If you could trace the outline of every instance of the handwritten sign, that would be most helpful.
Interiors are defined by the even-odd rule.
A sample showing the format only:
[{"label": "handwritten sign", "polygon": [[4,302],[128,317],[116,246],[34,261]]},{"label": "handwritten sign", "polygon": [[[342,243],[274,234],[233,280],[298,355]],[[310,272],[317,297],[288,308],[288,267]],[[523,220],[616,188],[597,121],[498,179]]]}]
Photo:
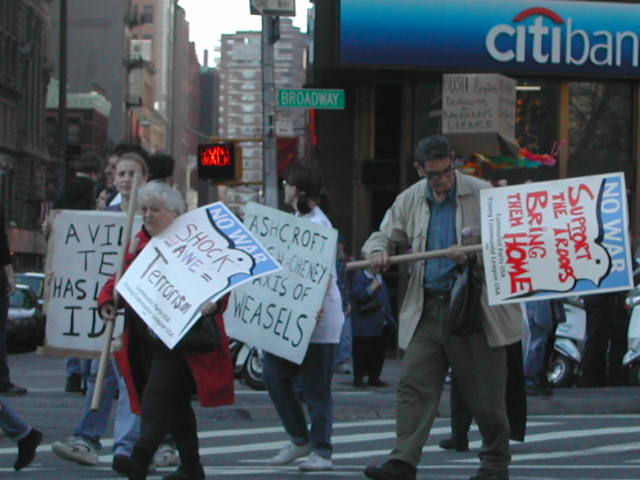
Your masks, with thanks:
[{"label": "handwritten sign", "polygon": [[279,270],[280,266],[267,251],[223,203],[219,202],[195,210],[179,217],[164,231],[153,238],[127,270],[116,287],[120,294],[163,342],[171,349],[199,318],[202,305],[208,301],[215,301],[234,288],[248,281]]},{"label": "handwritten sign", "polygon": [[335,230],[296,216],[254,203],[248,203],[245,216],[245,225],[267,248],[283,267],[282,271],[253,281],[233,291],[229,307],[225,315],[225,323],[230,336],[296,363],[300,364],[305,356],[309,341],[316,325],[316,317],[322,306],[336,256],[337,234]]},{"label": "handwritten sign", "polygon": [[[45,306],[47,316],[45,350],[48,354],[87,356],[98,356],[105,342],[104,337],[105,325],[97,311],[97,298],[104,283],[115,273],[118,255],[124,241],[123,237],[126,221],[126,214],[117,212],[58,210],[51,215],[51,232],[49,238],[45,269],[46,273]],[[119,334],[122,327],[122,320],[117,320],[115,332]],[[141,218],[136,218],[135,228],[140,228]]]},{"label": "handwritten sign", "polygon": [[483,255],[490,304],[506,303],[630,289],[633,285],[629,239],[625,181],[622,172],[603,175],[598,175],[485,190],[481,192]]},{"label": "handwritten sign", "polygon": [[500,133],[508,137],[513,137],[515,130],[515,118],[516,80],[497,74],[444,74],[443,79],[443,134],[493,132]]}]

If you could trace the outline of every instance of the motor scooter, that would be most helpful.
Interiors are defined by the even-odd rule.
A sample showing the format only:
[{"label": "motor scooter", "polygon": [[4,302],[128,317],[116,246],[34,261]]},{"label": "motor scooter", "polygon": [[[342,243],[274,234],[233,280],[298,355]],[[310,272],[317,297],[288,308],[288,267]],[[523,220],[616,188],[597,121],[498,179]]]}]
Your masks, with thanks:
[{"label": "motor scooter", "polygon": [[559,323],[556,329],[556,337],[554,345],[554,351],[550,359],[547,374],[548,381],[555,387],[571,387],[579,375],[579,368],[582,358],[586,337],[586,314],[581,297],[568,297],[563,302],[566,318],[565,322]]},{"label": "motor scooter", "polygon": [[235,339],[230,339],[229,345],[234,363],[234,377],[242,380],[246,385],[255,390],[265,390],[266,388],[262,379],[263,361],[263,353],[260,348],[254,347]]},{"label": "motor scooter", "polygon": [[635,286],[627,295],[625,301],[627,306],[631,309],[627,335],[627,339],[628,349],[623,358],[622,362],[624,366],[628,367],[629,377],[629,384],[633,386],[640,386],[640,286]]}]

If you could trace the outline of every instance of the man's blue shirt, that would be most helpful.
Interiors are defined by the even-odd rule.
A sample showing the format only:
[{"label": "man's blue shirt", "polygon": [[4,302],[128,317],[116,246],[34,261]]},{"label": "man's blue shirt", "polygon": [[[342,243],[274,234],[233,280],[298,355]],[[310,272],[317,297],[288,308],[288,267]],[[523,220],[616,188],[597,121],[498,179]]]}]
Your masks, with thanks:
[{"label": "man's blue shirt", "polygon": [[[443,201],[439,204],[435,198],[430,184],[427,181],[426,196],[430,206],[430,219],[427,237],[427,251],[445,249],[453,245],[457,244],[455,219],[456,219],[456,189],[455,184]],[[455,278],[454,271],[458,264],[453,260],[442,257],[426,261],[424,283],[425,288],[446,291],[450,291]]]}]

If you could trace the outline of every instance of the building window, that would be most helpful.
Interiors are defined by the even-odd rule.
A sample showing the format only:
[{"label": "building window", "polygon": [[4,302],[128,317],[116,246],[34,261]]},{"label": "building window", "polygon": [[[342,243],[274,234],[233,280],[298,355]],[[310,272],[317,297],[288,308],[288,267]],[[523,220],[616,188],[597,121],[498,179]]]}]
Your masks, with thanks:
[{"label": "building window", "polygon": [[71,120],[68,126],[68,133],[67,140],[69,144],[79,144],[80,142],[80,127],[79,123],[71,123]]},{"label": "building window", "polygon": [[153,5],[144,5],[143,8],[141,18],[142,23],[153,23],[153,13],[154,8]]}]

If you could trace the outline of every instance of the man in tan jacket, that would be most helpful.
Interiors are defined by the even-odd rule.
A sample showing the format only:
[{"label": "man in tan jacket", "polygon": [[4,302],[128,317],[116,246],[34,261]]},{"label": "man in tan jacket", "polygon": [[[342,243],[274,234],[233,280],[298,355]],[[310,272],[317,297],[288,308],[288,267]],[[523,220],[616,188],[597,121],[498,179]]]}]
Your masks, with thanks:
[{"label": "man in tan jacket", "polygon": [[[448,249],[446,257],[413,263],[399,318],[399,347],[405,349],[402,377],[398,388],[396,429],[397,433],[396,445],[388,461],[379,466],[368,466],[364,472],[367,477],[376,480],[414,480],[423,447],[429,436],[449,366],[455,371],[463,396],[467,400],[483,438],[483,445],[479,453],[481,468],[469,480],[508,480],[509,451],[509,426],[505,408],[506,368],[505,345],[518,341],[522,335],[522,321],[518,304],[489,308],[485,291],[482,295],[479,328],[473,333],[459,334],[450,332],[448,317],[450,294],[457,271],[470,259],[456,247],[480,243],[480,189],[492,187],[489,183],[455,171],[452,152],[448,139],[438,136],[423,138],[417,145],[415,167],[422,179],[401,193],[386,213],[378,230],[369,237],[361,251],[377,269],[388,266],[389,255],[397,244],[412,248],[413,252]],[[482,269],[480,257],[476,268]]]}]

